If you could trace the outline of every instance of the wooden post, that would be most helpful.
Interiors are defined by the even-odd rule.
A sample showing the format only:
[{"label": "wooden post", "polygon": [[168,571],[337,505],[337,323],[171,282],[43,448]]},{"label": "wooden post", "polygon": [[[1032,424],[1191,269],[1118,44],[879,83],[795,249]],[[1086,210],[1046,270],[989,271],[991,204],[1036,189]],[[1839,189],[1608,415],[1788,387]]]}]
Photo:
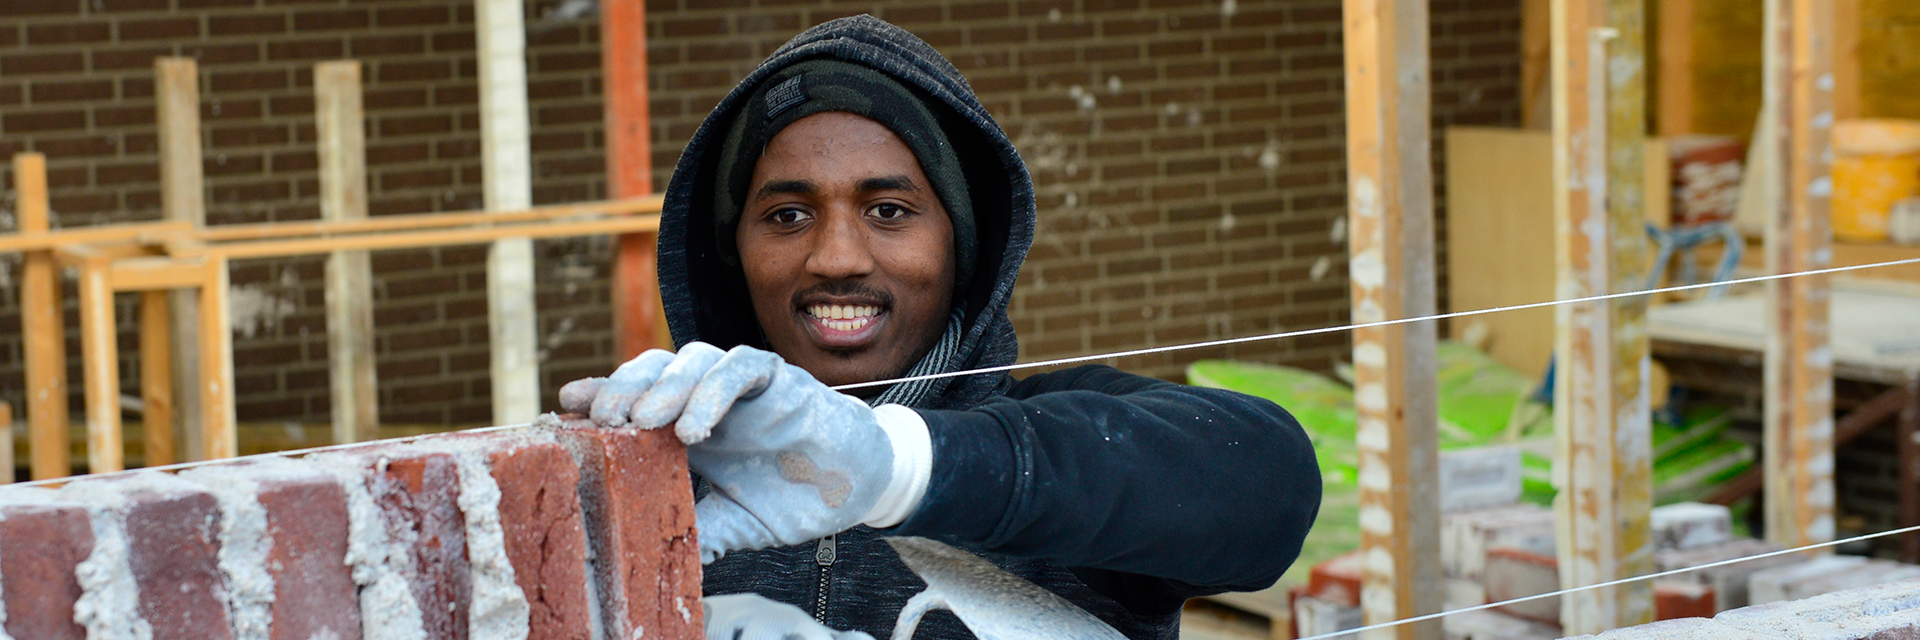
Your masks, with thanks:
[{"label": "wooden post", "polygon": [[142,396],[143,464],[149,467],[171,464],[176,461],[174,422],[174,386],[172,376],[173,349],[170,340],[170,300],[166,291],[142,291],[139,321],[140,332],[139,353]]},{"label": "wooden post", "polygon": [[[479,70],[485,204],[489,210],[517,210],[531,206],[530,122],[526,89],[524,7],[522,0],[475,0]],[[540,411],[537,347],[537,323],[532,240],[525,238],[511,238],[493,242],[489,255],[488,289],[494,423],[505,424],[526,421]]]},{"label": "wooden post", "polygon": [[[162,202],[164,219],[189,223],[197,228],[206,226],[206,219],[197,64],[192,57],[163,57],[155,60],[155,93],[158,129],[158,147]],[[171,337],[175,357],[172,364],[172,378],[183,383],[175,385],[174,408],[181,452],[190,461],[207,449],[200,440],[205,420],[198,385],[189,382],[201,379],[197,293],[191,290],[180,290],[170,293]]]},{"label": "wooden post", "polygon": [[[67,430],[69,418],[66,373],[66,360],[59,269],[51,251],[29,251],[24,254],[21,289],[22,326],[26,372],[26,409],[29,431],[32,478],[36,480],[63,477],[71,474],[71,458]],[[45,156],[38,153],[22,153],[14,156],[13,166],[18,230],[24,232],[49,231],[50,223]]]},{"label": "wooden post", "polygon": [[[1350,263],[1353,322],[1366,323],[1435,313],[1433,192],[1429,121],[1428,13],[1426,0],[1346,0],[1344,6],[1348,135]],[[1361,600],[1366,624],[1377,624],[1441,611],[1445,588],[1440,564],[1435,324],[1423,323],[1353,330],[1361,508],[1361,548],[1365,558]],[[1371,632],[1369,638],[1439,638],[1439,620]]]},{"label": "wooden post", "polygon": [[207,257],[204,280],[199,289],[198,303],[200,367],[197,389],[204,418],[199,424],[200,460],[208,460],[235,457],[237,453],[237,422],[235,412],[233,382],[228,260],[218,255]]},{"label": "wooden post", "polygon": [[[1829,275],[1808,275],[1768,282],[1768,340],[1765,360],[1764,443],[1766,537],[1779,545],[1798,546],[1832,540],[1835,533],[1833,469],[1833,358],[1829,340]],[[1833,4],[1832,0],[1766,0],[1765,98],[1777,118],[1776,138],[1755,142],[1779,148],[1774,179],[1780,204],[1772,213],[1765,242],[1768,266],[1772,273],[1797,273],[1831,265],[1830,177],[1833,76],[1831,68]]]},{"label": "wooden post", "polygon": [[4,463],[4,476],[0,478],[0,484],[13,483],[16,477],[16,462],[13,431],[13,417],[11,404],[0,400],[0,435],[4,435],[4,439],[0,441],[0,463]]},{"label": "wooden post", "polygon": [[121,432],[117,337],[109,261],[95,256],[79,264],[79,300],[82,343],[87,433],[88,473],[105,473],[123,470],[123,446]]},{"label": "wooden post", "polygon": [[[335,444],[378,439],[378,416],[370,262],[367,251],[340,251],[329,254],[326,270],[326,298],[330,363],[333,436]],[[318,63],[314,72],[322,218],[331,221],[365,219],[367,215],[364,127],[360,63],[354,60]]]},{"label": "wooden post", "polygon": [[[606,107],[606,138],[609,196],[613,198],[639,197],[653,193],[645,29],[645,2],[641,0],[602,0],[603,89]],[[656,233],[620,235],[613,273],[613,299],[616,349],[624,361],[650,348],[673,348],[673,342],[665,320],[657,282]]]},{"label": "wooden post", "polygon": [[[1553,153],[1558,275],[1557,296],[1562,299],[1643,289],[1650,268],[1643,207],[1645,112],[1644,9],[1640,0],[1553,0]],[[1555,467],[1557,544],[1561,587],[1568,589],[1652,572],[1649,524],[1652,503],[1649,362],[1644,297],[1556,307]],[[1638,582],[1611,588],[1585,591],[1561,597],[1562,625],[1567,634],[1585,634],[1653,621],[1651,585]]]}]

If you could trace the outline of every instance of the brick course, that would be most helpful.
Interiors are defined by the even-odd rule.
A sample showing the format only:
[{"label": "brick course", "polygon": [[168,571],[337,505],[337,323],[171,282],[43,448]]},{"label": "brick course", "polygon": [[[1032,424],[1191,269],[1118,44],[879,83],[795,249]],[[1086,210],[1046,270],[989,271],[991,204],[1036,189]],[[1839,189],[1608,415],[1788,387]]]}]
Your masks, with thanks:
[{"label": "brick course", "polygon": [[[802,28],[834,17],[872,11],[931,41],[967,75],[1033,169],[1041,205],[1039,233],[1012,309],[1027,360],[1346,323],[1345,241],[1335,230],[1345,208],[1340,7],[1336,0],[922,0],[891,4],[814,0],[655,0],[648,5],[654,184],[664,186],[681,148],[713,104],[762,58]],[[49,152],[55,217],[64,226],[159,218],[150,65],[157,54],[200,59],[210,223],[317,218],[310,65],[349,56],[366,63],[370,200],[373,215],[468,209],[480,205],[475,64],[470,0],[9,0],[0,11],[0,157],[25,149]],[[477,424],[490,420],[483,247],[375,253],[381,417],[386,423]],[[240,420],[326,422],[328,411],[321,261],[313,259],[238,262],[232,278],[247,306],[237,309],[236,370]],[[576,1],[534,0],[527,4],[536,202],[549,203],[604,197],[597,16]],[[1435,125],[1517,123],[1519,6],[1515,0],[1442,0],[1432,4]],[[606,238],[538,243],[544,396],[550,404],[559,383],[613,368]],[[1332,335],[1123,359],[1117,365],[1178,380],[1185,363],[1201,357],[1236,357],[1324,368],[1346,357],[1348,337]],[[0,346],[0,389],[18,390],[22,368],[16,340]],[[0,326],[17,322],[17,289],[0,277]],[[123,343],[131,345],[134,297],[120,297]],[[121,380],[137,385],[133,355],[126,353]]]}]

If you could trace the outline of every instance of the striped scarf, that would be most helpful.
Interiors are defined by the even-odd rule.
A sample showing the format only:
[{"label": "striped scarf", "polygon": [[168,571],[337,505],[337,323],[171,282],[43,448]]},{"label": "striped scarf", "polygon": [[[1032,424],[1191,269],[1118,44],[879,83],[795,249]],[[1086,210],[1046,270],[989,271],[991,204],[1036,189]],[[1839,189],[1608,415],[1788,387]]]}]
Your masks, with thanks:
[{"label": "striped scarf", "polygon": [[[955,309],[951,315],[947,327],[935,347],[902,377],[908,378],[945,372],[950,358],[957,352],[964,331],[962,311]],[[883,404],[897,404],[909,407],[916,407],[943,390],[952,378],[938,378],[917,380],[895,384],[882,393],[869,400],[868,405],[876,407]]]}]

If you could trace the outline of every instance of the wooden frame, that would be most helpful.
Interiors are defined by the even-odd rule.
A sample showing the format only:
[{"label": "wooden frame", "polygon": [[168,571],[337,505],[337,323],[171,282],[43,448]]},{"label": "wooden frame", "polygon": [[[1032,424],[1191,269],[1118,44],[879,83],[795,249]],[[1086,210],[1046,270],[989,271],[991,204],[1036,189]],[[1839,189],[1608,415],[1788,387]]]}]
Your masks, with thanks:
[{"label": "wooden frame", "polygon": [[[1345,23],[1350,265],[1354,323],[1367,323],[1435,314],[1433,191],[1429,125],[1430,103],[1427,4],[1425,0],[1345,0]],[[1353,329],[1353,350],[1361,520],[1361,552],[1366,558],[1360,597],[1366,624],[1378,624],[1441,611],[1445,590],[1439,550],[1438,426],[1435,372],[1436,324],[1424,323]],[[1391,636],[1409,640],[1442,636],[1439,619],[1394,627]]]}]

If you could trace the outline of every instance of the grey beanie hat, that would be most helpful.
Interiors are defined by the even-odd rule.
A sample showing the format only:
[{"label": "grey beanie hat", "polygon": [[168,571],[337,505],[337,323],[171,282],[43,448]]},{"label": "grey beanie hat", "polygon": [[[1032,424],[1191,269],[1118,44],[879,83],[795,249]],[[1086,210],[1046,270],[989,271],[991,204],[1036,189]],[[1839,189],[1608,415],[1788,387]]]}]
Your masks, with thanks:
[{"label": "grey beanie hat", "polygon": [[956,276],[955,295],[965,295],[975,267],[978,240],[970,195],[958,156],[926,99],[891,78],[868,67],[834,60],[807,60],[778,71],[762,81],[731,126],[722,147],[716,170],[713,225],[718,252],[724,263],[738,267],[740,261],[734,235],[756,165],[772,137],[797,120],[823,112],[848,112],[876,121],[891,130],[910,149],[947,212],[953,229]]}]

